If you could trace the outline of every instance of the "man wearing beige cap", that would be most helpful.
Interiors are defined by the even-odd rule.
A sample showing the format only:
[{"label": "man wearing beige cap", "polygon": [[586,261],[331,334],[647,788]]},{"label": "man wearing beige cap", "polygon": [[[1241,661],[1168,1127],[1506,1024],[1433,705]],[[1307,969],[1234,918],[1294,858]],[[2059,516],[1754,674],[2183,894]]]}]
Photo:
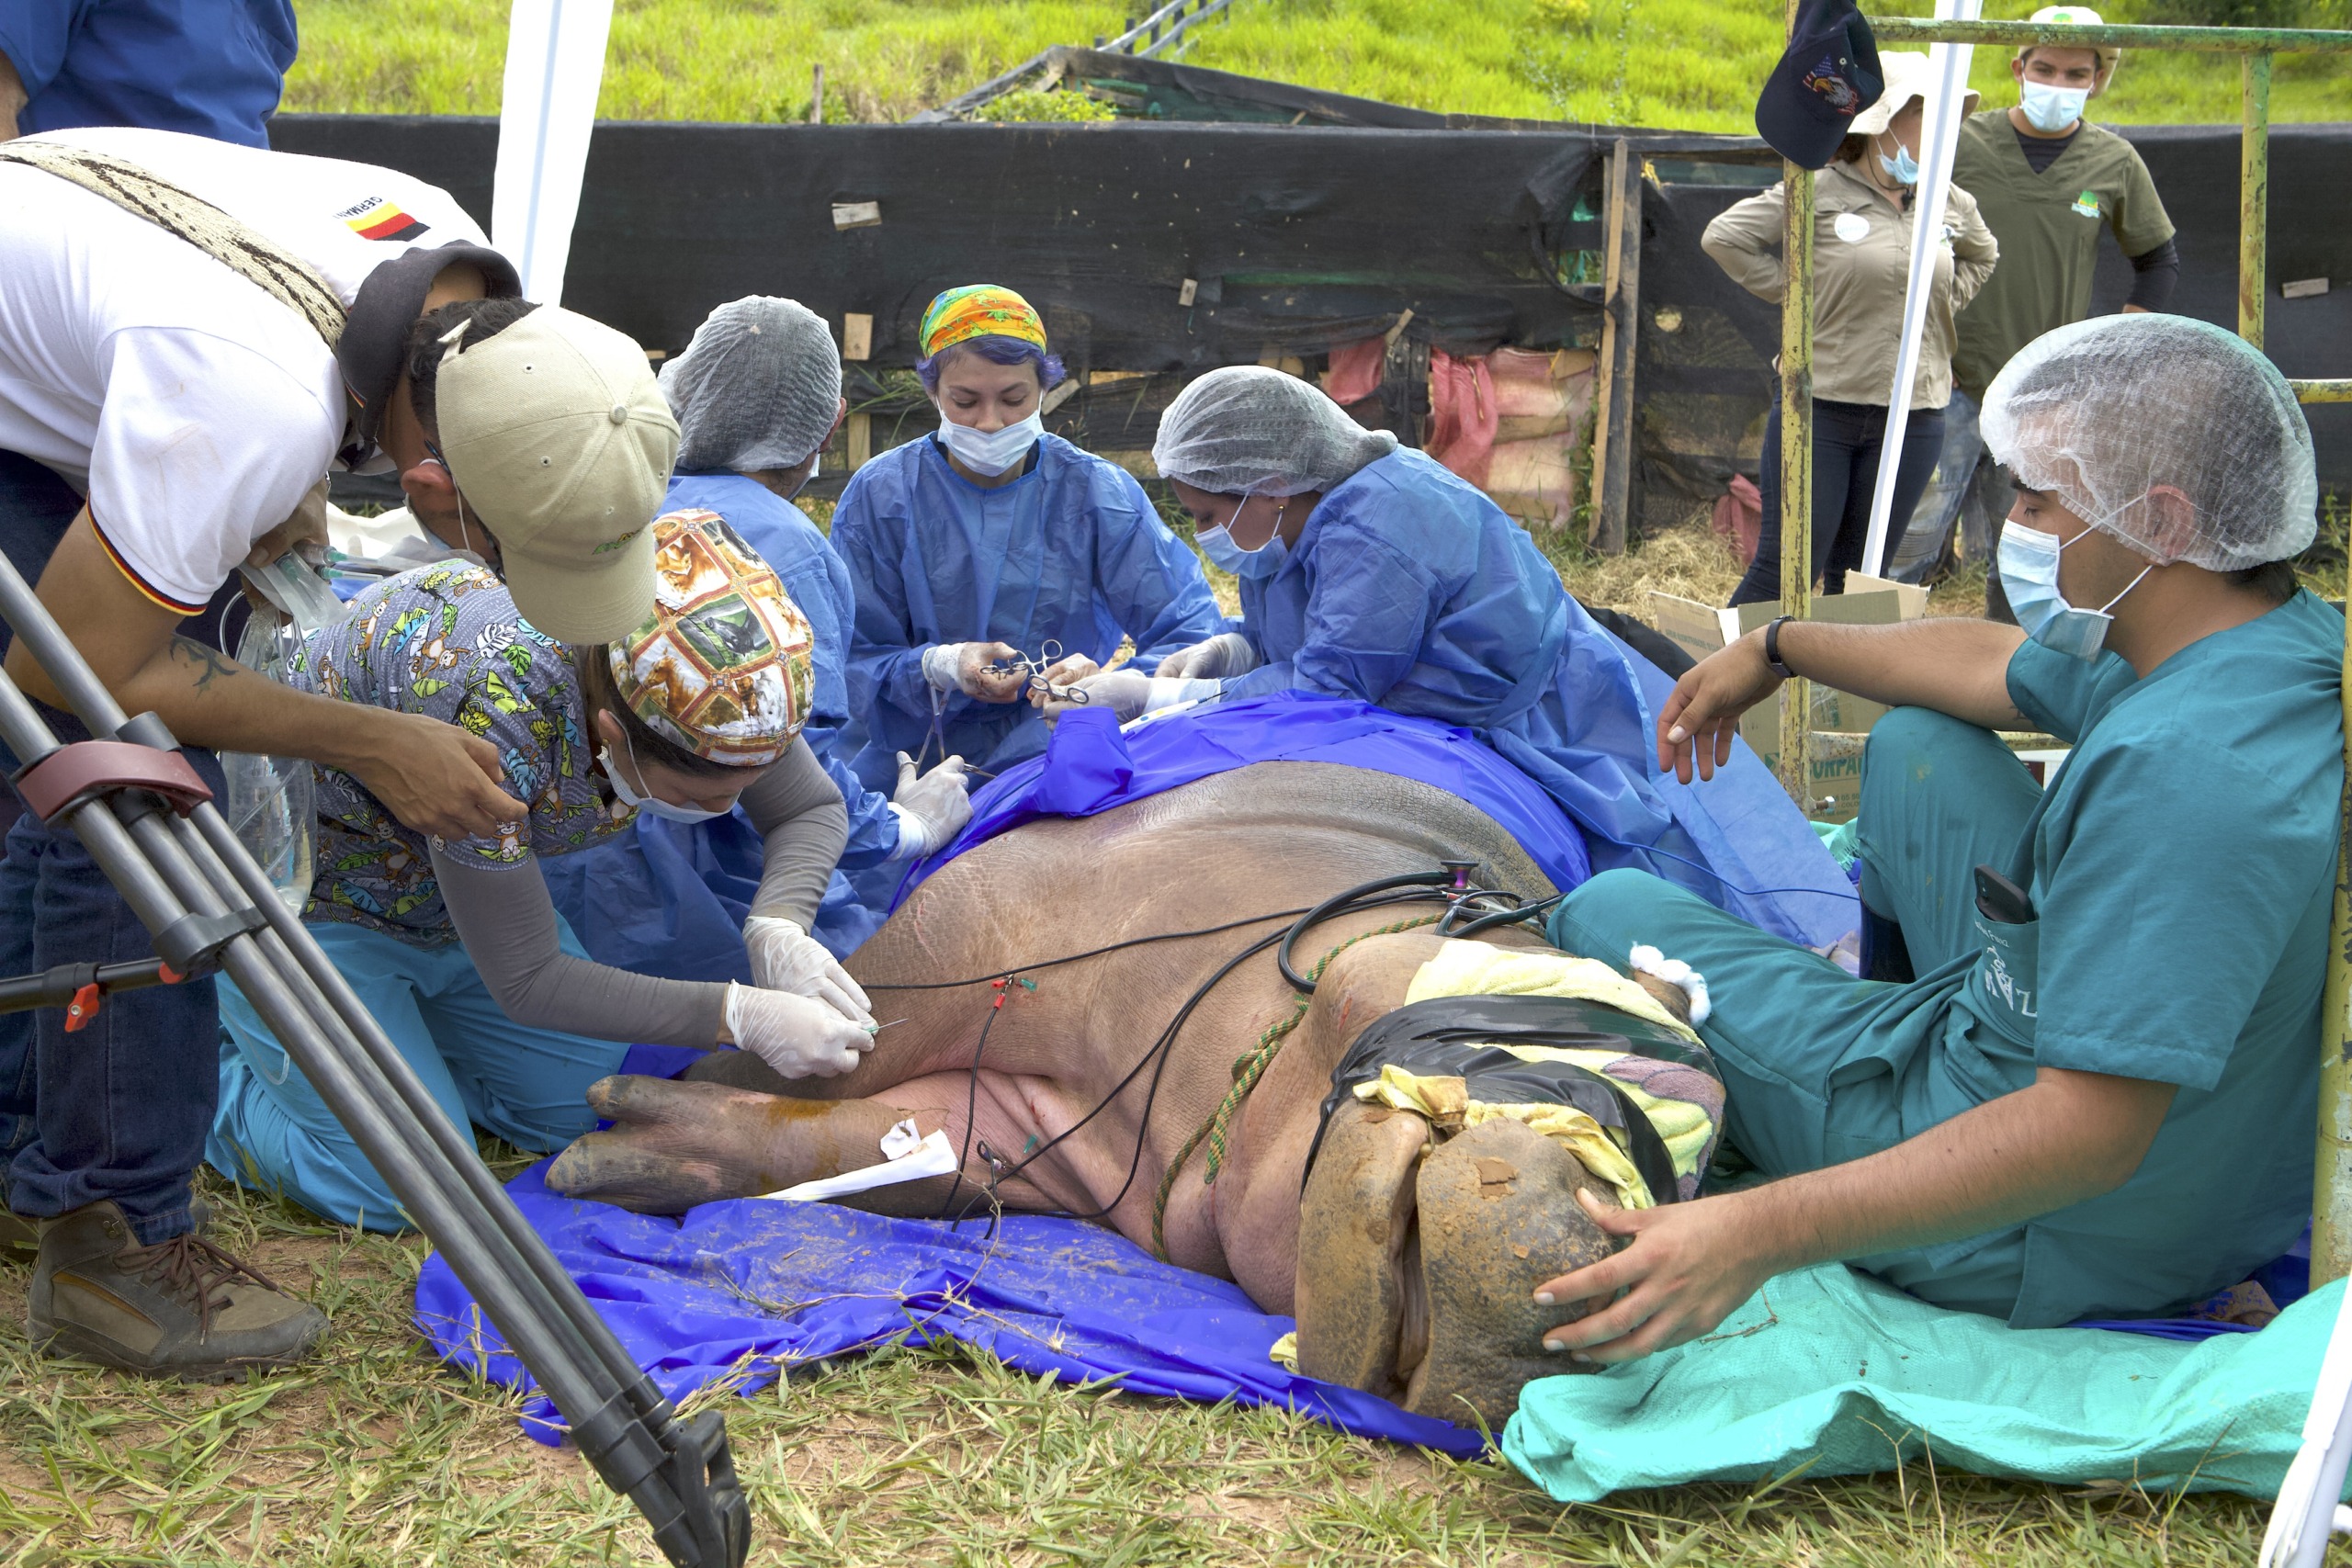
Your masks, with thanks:
[{"label": "man wearing beige cap", "polygon": [[[1959,133],[1952,180],[1972,193],[2000,247],[2001,265],[1958,321],[1953,395],[1937,479],[1892,575],[1917,581],[1932,570],[1972,493],[1984,497],[1978,513],[1994,529],[2011,501],[2011,486],[1996,472],[1977,429],[1977,411],[1992,380],[2017,353],[2048,332],[2088,317],[2102,231],[2111,233],[2133,274],[2122,311],[2165,311],[2181,267],[2173,226],[2143,160],[2130,141],[2086,118],[2088,106],[2109,89],[2120,66],[2120,49],[2037,45],[2017,50],[2009,65],[2019,96],[2015,106],[1969,115]],[[2098,26],[2102,17],[2085,6],[2054,6],[2037,10],[2030,19],[2038,24]],[[1996,562],[1987,588],[1988,611],[2009,619]]]},{"label": "man wearing beige cap", "polygon": [[[622,636],[650,611],[652,567],[640,538],[665,487],[677,434],[640,352],[623,335],[553,308],[519,318],[504,333],[435,348],[425,388],[413,387],[418,318],[458,301],[516,293],[514,272],[447,193],[390,171],[150,130],[49,132],[0,146],[0,547],[126,709],[158,713],[217,790],[213,749],[309,758],[359,777],[399,820],[426,834],[464,836],[523,816],[493,749],[456,725],[289,690],[245,670],[205,640],[240,566],[266,564],[320,531],[321,491],[330,465],[392,467],[429,526],[490,529],[530,615],[561,637]],[[69,1041],[55,1011],[0,1016],[0,1157],[9,1158],[0,1254],[39,1221],[28,1318],[42,1347],[141,1372],[209,1376],[300,1357],[324,1327],[322,1316],[198,1236],[188,1190],[217,1096],[218,1013],[210,978],[123,994]],[[26,816],[10,830],[0,871],[0,974],[146,957],[149,939],[73,836]],[[58,691],[22,649],[9,649],[7,671],[37,701],[56,703]],[[44,715],[62,739],[86,733],[54,707]]]}]

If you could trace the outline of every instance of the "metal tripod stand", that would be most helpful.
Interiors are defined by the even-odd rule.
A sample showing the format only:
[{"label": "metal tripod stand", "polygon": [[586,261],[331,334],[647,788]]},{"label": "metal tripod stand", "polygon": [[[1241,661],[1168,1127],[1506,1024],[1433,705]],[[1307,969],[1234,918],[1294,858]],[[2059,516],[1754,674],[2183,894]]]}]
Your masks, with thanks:
[{"label": "metal tripod stand", "polygon": [[20,574],[0,559],[0,615],[96,739],[62,745],[22,691],[0,671],[0,739],[22,763],[11,783],[44,822],[71,829],[154,939],[157,964],[74,966],[0,983],[0,1010],[53,1004],[95,1010],[109,990],[220,972],[231,976],[569,1423],[574,1439],[605,1483],[639,1508],[666,1558],[679,1568],[740,1568],[749,1551],[750,1521],[719,1412],[681,1420],[484,1168],[468,1134],[452,1124],[233,833],[163,722],[153,713],[128,718]]}]

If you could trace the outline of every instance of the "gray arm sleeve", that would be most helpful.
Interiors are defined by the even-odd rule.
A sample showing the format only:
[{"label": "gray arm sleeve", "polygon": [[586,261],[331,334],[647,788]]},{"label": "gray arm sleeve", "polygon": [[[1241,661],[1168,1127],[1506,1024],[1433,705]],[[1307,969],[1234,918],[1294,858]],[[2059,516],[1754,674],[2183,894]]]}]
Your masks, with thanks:
[{"label": "gray arm sleeve", "polygon": [[829,879],[848,839],[848,814],[840,791],[804,739],[797,739],[784,757],[741,794],[740,804],[763,840],[763,874],[752,913],[791,919],[805,931],[810,928]]},{"label": "gray arm sleeve", "polygon": [[503,869],[469,866],[454,862],[435,848],[431,858],[444,900],[460,939],[498,1006],[516,1023],[601,1039],[710,1049],[718,1040],[727,987],[723,984],[678,981],[638,975],[560,952],[553,902],[536,860]]}]

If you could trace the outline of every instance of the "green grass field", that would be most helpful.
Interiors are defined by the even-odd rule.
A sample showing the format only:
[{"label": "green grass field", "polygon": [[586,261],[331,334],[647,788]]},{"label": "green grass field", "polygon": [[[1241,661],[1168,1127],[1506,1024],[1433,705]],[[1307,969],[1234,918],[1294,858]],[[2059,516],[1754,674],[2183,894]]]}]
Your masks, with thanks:
[{"label": "green grass field", "polygon": [[[1438,110],[1719,131],[1748,132],[1754,92],[1781,46],[1777,0],[1238,0],[1225,18],[1204,24],[1185,62]],[[1149,6],[1050,0],[619,0],[599,112],[610,118],[768,121],[807,118],[813,65],[824,64],[828,120],[893,120],[955,96],[1055,43],[1091,43]],[[504,8],[447,0],[298,0],[302,51],[287,86],[289,110],[492,114],[500,107]],[[2142,52],[2129,54],[2098,117],[2118,122],[2215,122],[2238,118],[2238,72],[2232,61]],[[2286,56],[2279,62],[2273,113],[2281,120],[2343,118],[2352,99],[2352,61]],[[1980,51],[1973,80],[1994,101],[2009,102],[2005,55]],[[1995,0],[1992,15],[2023,17],[2030,0]],[[2109,19],[2133,20],[2144,0],[2117,0]]]},{"label": "green grass field", "polygon": [[[755,1564],[1042,1565],[1606,1565],[1610,1568],[2232,1568],[2253,1562],[2266,1510],[2244,1499],[1986,1482],[1920,1463],[1879,1477],[1690,1487],[1561,1508],[1499,1461],[1462,1463],[1345,1438],[1286,1414],[1159,1404],[1035,1382],[964,1351],[889,1350],[728,1404],[729,1426],[758,1532]],[[0,1326],[0,1568],[141,1564],[531,1568],[654,1561],[645,1531],[571,1452],[544,1450],[519,1435],[510,1397],[432,1362],[408,1324],[421,1242],[348,1234],[205,1177],[220,1239],[328,1310],[334,1327],[322,1359],[295,1372],[212,1389],[150,1384],[33,1359],[20,1333]],[[1755,86],[1780,46],[1771,0],[1239,0],[1229,20],[1205,28],[1187,62],[1441,110],[1744,131]],[[953,96],[1046,47],[1116,32],[1133,6],[1040,0],[619,0],[600,112],[608,118],[766,121],[807,118],[811,66],[825,65],[829,120],[893,120]],[[299,0],[303,48],[286,96],[291,111],[492,114],[499,107],[504,7],[434,0]],[[1554,539],[1546,548],[1580,596],[1640,611],[1649,587],[1720,601],[1737,568],[1704,531],[1686,527],[1605,560]],[[2234,120],[2237,74],[2229,62],[2134,55],[2100,114],[2125,122]],[[2281,119],[2343,118],[2352,73],[2282,61],[2276,106]],[[0,1264],[0,1325],[22,1322],[26,1269]],[[1934,610],[1963,614],[1981,600],[1981,574],[1942,585]],[[1986,57],[1978,85],[1997,94],[2006,70]],[[2025,15],[2030,0],[1998,0],[1998,15]]]},{"label": "green grass field", "polygon": [[[2177,1500],[2125,1487],[2075,1489],[1978,1480],[1923,1462],[1875,1479],[1776,1481],[1622,1495],[1599,1506],[1557,1507],[1501,1462],[1462,1462],[1349,1438],[1285,1413],[1174,1404],[1037,1382],[963,1350],[896,1350],[833,1369],[797,1369],[786,1384],[725,1405],[739,1471],[752,1499],[760,1568],[1063,1568],[1067,1565],[1409,1568],[2243,1568],[2253,1562],[2266,1512],[2249,1500],[2206,1495]],[[267,1564],[275,1568],[569,1568],[660,1562],[643,1528],[570,1450],[549,1450],[520,1436],[508,1395],[433,1363],[407,1325],[420,1243],[345,1233],[202,1177],[220,1239],[328,1311],[334,1329],[321,1359],[300,1371],[219,1387],[150,1384],[31,1359],[19,1335],[0,1332],[0,1566],[33,1568]],[[27,1269],[0,1264],[0,1318],[21,1321]]]}]

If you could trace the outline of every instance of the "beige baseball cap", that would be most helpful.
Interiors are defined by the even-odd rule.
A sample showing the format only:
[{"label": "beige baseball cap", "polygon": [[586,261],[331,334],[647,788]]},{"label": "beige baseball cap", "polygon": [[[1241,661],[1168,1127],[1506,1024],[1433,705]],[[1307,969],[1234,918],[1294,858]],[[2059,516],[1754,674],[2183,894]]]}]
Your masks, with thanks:
[{"label": "beige baseball cap", "polygon": [[613,328],[555,306],[541,306],[490,338],[469,345],[459,340],[437,371],[435,396],[439,445],[459,494],[496,537],[506,581],[519,612],[535,626],[560,642],[587,646],[623,638],[652,615],[656,598],[651,522],[660,511],[675,459],[680,432],[639,344]]}]

